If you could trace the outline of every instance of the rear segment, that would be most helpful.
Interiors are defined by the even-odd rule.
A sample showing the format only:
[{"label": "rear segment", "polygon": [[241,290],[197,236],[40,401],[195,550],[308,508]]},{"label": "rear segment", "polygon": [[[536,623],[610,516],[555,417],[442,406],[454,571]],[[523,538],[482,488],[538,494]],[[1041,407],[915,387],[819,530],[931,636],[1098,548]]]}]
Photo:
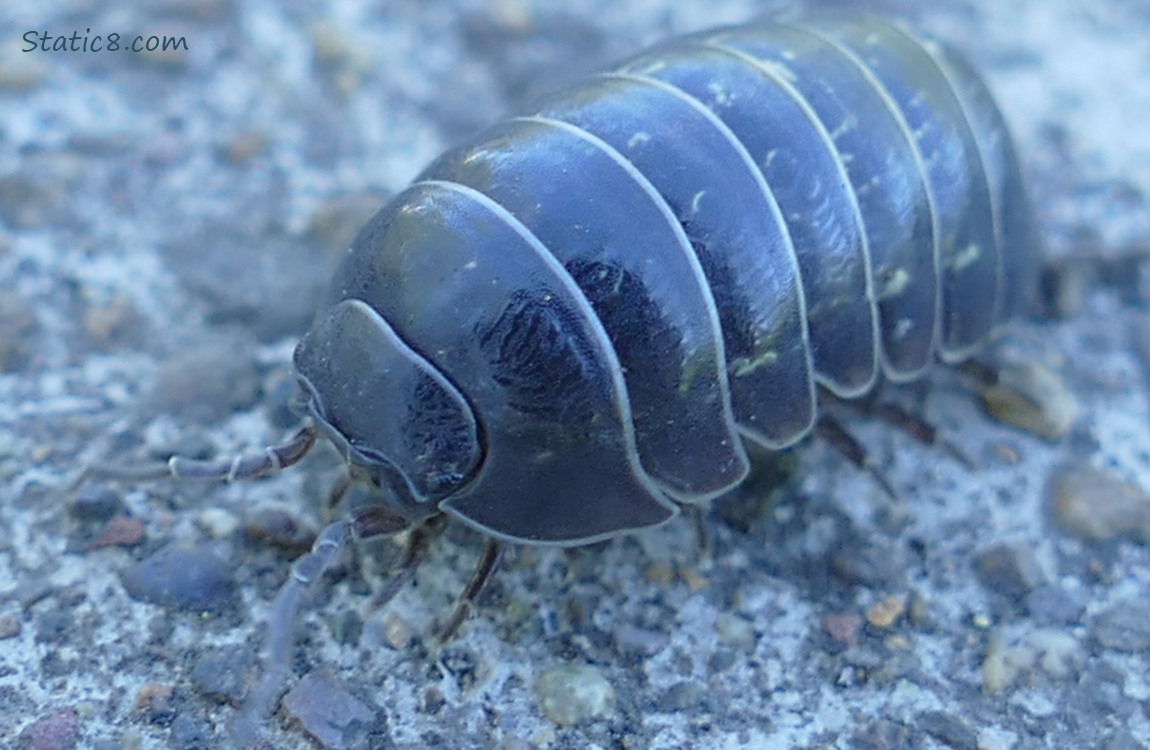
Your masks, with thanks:
[{"label": "rear segment", "polygon": [[1040,245],[1021,171],[1008,129],[988,90],[971,66],[953,51],[932,40],[914,35],[903,27],[869,18],[832,17],[819,22],[816,30],[844,47],[862,60],[894,100],[913,133],[927,176],[937,220],[941,278],[941,358],[952,363],[969,357],[1012,316],[1027,308],[1034,292]]}]

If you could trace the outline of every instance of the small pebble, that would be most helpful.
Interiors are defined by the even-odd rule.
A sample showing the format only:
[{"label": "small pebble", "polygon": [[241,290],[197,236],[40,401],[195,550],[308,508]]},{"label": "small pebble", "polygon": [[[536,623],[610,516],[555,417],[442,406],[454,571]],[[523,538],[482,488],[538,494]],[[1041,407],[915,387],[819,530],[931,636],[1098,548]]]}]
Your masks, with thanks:
[{"label": "small pebble", "polygon": [[888,596],[867,608],[865,615],[867,622],[872,626],[885,629],[891,627],[902,617],[906,610],[906,602],[904,597],[898,596]]},{"label": "small pebble", "polygon": [[95,549],[106,547],[129,547],[137,545],[145,539],[145,531],[143,523],[136,519],[123,516],[117,516],[108,521],[97,538],[91,543],[90,548]]},{"label": "small pebble", "polygon": [[172,701],[174,694],[173,688],[168,685],[150,682],[144,684],[137,692],[133,705],[133,712],[147,717],[150,721],[159,722],[172,715],[174,710]]},{"label": "small pebble", "polygon": [[79,489],[69,507],[70,514],[79,521],[107,521],[117,514],[123,512],[124,508],[121,496],[110,488],[96,484],[85,484]]},{"label": "small pebble", "polygon": [[942,711],[928,711],[918,716],[917,727],[947,747],[956,750],[978,750],[978,741],[974,730],[962,719],[952,714]]},{"label": "small pebble", "polygon": [[645,578],[650,582],[658,586],[663,587],[669,586],[675,579],[675,571],[671,565],[661,562],[654,562],[649,565],[645,571]]},{"label": "small pebble", "polygon": [[1150,496],[1140,488],[1108,472],[1083,465],[1061,467],[1052,473],[1046,485],[1046,500],[1054,521],[1067,532],[1087,541],[1103,541],[1119,538],[1132,538],[1145,542],[1150,541]]},{"label": "small pebble", "polygon": [[707,662],[707,668],[713,674],[718,674],[724,672],[739,662],[744,661],[744,657],[738,654],[733,650],[725,648],[719,648],[708,657]]},{"label": "small pebble", "polygon": [[313,671],[301,679],[283,698],[283,706],[288,717],[295,720],[324,748],[335,750],[368,747],[372,737],[383,733],[384,714],[375,710],[350,692],[324,671]]},{"label": "small pebble", "polygon": [[430,715],[434,715],[440,712],[447,702],[446,697],[441,689],[437,686],[430,686],[425,689],[420,708],[421,711]]},{"label": "small pebble", "polygon": [[249,130],[233,134],[225,140],[220,149],[221,155],[233,164],[241,164],[263,153],[268,145],[268,138],[264,133],[253,130]]},{"label": "small pebble", "polygon": [[703,574],[693,567],[689,567],[682,570],[680,574],[688,589],[692,593],[697,593],[709,585],[709,579]]},{"label": "small pebble", "polygon": [[986,410],[995,418],[1049,440],[1057,440],[1066,434],[1077,418],[1080,408],[1077,399],[1058,375],[1042,366],[1031,361],[1005,364],[998,372],[999,379],[996,384],[978,388]]},{"label": "small pebble", "polygon": [[1025,632],[1019,635],[1010,636],[1001,632],[992,635],[982,666],[984,688],[991,693],[998,693],[1013,685],[1021,679],[1040,670],[1048,676],[1059,679],[1072,675],[1084,658],[1082,646],[1074,636],[1064,631],[1052,628],[1045,628]]},{"label": "small pebble", "polygon": [[237,352],[248,351],[251,347],[251,341],[237,334],[220,335],[217,340],[188,350],[162,363],[151,397],[153,404],[167,412],[194,419],[215,419],[251,406],[259,397],[260,379],[253,357],[237,356]]},{"label": "small pebble", "polygon": [[18,582],[15,587],[5,591],[5,598],[15,602],[25,611],[44,599],[57,592],[59,588],[55,586],[45,577],[32,577]]},{"label": "small pebble", "polygon": [[175,716],[171,723],[169,731],[172,747],[182,750],[204,750],[214,746],[212,728],[206,721],[190,713],[181,712]]},{"label": "small pebble", "polygon": [[588,665],[569,664],[554,667],[543,672],[535,682],[535,690],[541,711],[550,720],[560,726],[568,726],[609,715],[613,711],[616,698],[614,688],[597,669]]},{"label": "small pebble", "polygon": [[747,653],[752,652],[756,645],[756,637],[754,624],[746,619],[730,612],[722,612],[716,617],[715,626],[716,633],[721,642],[731,647]]},{"label": "small pebble", "polygon": [[5,615],[0,615],[0,640],[4,640],[16,637],[21,633],[21,624],[19,619],[12,615],[7,614]]},{"label": "small pebble", "polygon": [[623,624],[614,630],[613,637],[615,650],[621,654],[638,657],[649,657],[659,652],[666,646],[670,639],[668,635],[662,632],[626,624]]},{"label": "small pebble", "polygon": [[121,580],[127,592],[135,599],[178,610],[195,611],[221,611],[234,605],[235,586],[232,569],[213,554],[203,549],[169,545],[121,572]]},{"label": "small pebble", "polygon": [[919,630],[927,631],[935,627],[936,623],[931,601],[923,592],[915,591],[911,593],[908,604],[907,613],[910,623]]},{"label": "small pebble", "polygon": [[1140,598],[1119,601],[1100,613],[1095,619],[1093,625],[1093,636],[1105,647],[1125,652],[1150,652],[1150,602]]},{"label": "small pebble", "polygon": [[331,637],[337,644],[352,646],[356,645],[361,641],[364,625],[362,617],[354,609],[344,609],[337,612],[326,613],[324,618],[327,622]]},{"label": "small pebble", "polygon": [[198,525],[215,539],[226,539],[236,532],[240,525],[240,521],[236,514],[222,508],[208,508],[201,511],[197,519]]},{"label": "small pebble", "polygon": [[866,724],[852,736],[846,746],[853,748],[864,748],[868,750],[892,750],[913,747],[914,736],[911,728],[890,719],[881,718]]},{"label": "small pebble", "polygon": [[859,637],[863,623],[863,618],[855,612],[840,612],[826,615],[823,619],[823,628],[836,644],[850,648],[858,645]]},{"label": "small pebble", "polygon": [[685,680],[676,683],[661,693],[657,700],[658,710],[663,713],[680,713],[692,711],[706,713],[713,710],[713,706],[709,706],[712,697],[707,688],[695,681]]},{"label": "small pebble", "polygon": [[116,295],[107,300],[91,303],[84,313],[85,332],[95,341],[105,346],[126,339],[135,331],[142,317],[130,298],[125,295]]},{"label": "small pebble", "polygon": [[253,661],[253,651],[249,648],[240,646],[213,649],[197,658],[190,674],[192,682],[201,693],[213,699],[238,705],[247,692],[246,674]]},{"label": "small pebble", "polygon": [[74,709],[78,717],[83,721],[90,721],[100,716],[106,707],[103,701],[95,699],[80,700],[74,705]]},{"label": "small pebble", "polygon": [[852,539],[844,539],[828,556],[829,569],[837,578],[851,585],[861,584],[874,588],[881,588],[893,585],[902,573],[897,566],[895,556],[891,555],[889,550],[879,545],[858,543]]},{"label": "small pebble", "polygon": [[412,626],[401,614],[388,610],[382,617],[381,629],[384,641],[392,648],[396,650],[405,650],[411,645],[414,635]]},{"label": "small pebble", "polygon": [[75,710],[64,709],[37,719],[23,729],[18,738],[25,750],[69,750],[76,747],[79,740],[80,732],[78,716]]},{"label": "small pebble", "polygon": [[1037,587],[1029,593],[1026,599],[1026,607],[1032,617],[1040,623],[1052,625],[1072,626],[1081,623],[1086,607],[1085,595],[1079,590],[1068,590],[1056,584],[1047,583]]},{"label": "small pebble", "polygon": [[977,750],[1014,750],[1017,744],[1017,737],[1010,731],[996,727],[990,726],[985,726],[980,729],[977,740]]},{"label": "small pebble", "polygon": [[1011,467],[1016,466],[1022,461],[1022,455],[1017,446],[1005,443],[996,442],[988,446],[990,457],[996,462]]},{"label": "small pebble", "polygon": [[1029,592],[1044,581],[1044,576],[1033,550],[1029,547],[1019,544],[999,543],[983,550],[975,559],[975,572],[978,579],[984,587],[1011,600],[1020,602]]}]

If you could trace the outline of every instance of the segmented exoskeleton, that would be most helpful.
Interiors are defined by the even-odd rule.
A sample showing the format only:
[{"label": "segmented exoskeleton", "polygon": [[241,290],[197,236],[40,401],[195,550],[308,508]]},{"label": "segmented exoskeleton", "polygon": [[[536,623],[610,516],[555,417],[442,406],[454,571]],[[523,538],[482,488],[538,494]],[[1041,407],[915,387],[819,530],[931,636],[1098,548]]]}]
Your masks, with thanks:
[{"label": "segmented exoskeleton", "polygon": [[501,540],[575,545],[664,522],[680,503],[696,503],[736,486],[748,469],[743,440],[781,449],[807,436],[818,414],[817,385],[846,400],[866,395],[882,380],[905,381],[923,376],[934,360],[960,361],[984,343],[1017,308],[1032,275],[1034,239],[1016,157],[1001,116],[979,78],[953,52],[891,24],[858,18],[736,26],[675,39],[638,54],[615,70],[552,95],[524,115],[491,127],[441,157],[362,229],[337,272],[326,307],[296,350],[295,364],[310,415],[359,473],[383,488],[391,508],[406,519],[445,513]]}]

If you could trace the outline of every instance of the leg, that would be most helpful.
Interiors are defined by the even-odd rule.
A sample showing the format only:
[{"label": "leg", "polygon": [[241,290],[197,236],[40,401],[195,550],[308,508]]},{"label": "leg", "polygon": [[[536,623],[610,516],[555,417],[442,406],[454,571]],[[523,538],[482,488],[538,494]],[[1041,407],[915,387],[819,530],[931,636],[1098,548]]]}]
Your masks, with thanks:
[{"label": "leg", "polygon": [[[852,401],[842,401],[829,394],[821,393],[819,397],[825,401],[833,399],[835,403],[840,403],[862,414],[876,417],[901,430],[920,443],[939,448],[972,471],[975,467],[973,460],[954,444],[938,436],[936,428],[924,419],[892,402],[879,402],[878,397],[884,383],[880,382],[878,386],[861,399]],[[978,372],[983,373],[982,377],[995,377],[993,371],[983,365],[977,365]],[[917,385],[923,385],[922,380]]]},{"label": "leg", "polygon": [[919,442],[926,445],[939,448],[970,470],[975,470],[974,461],[949,440],[939,438],[937,429],[923,419],[892,403],[884,403],[875,406],[873,412],[878,417],[889,424],[898,428]]},{"label": "leg", "polygon": [[299,462],[313,447],[318,437],[318,432],[314,425],[305,424],[288,440],[278,445],[268,447],[261,453],[239,455],[231,459],[213,460],[197,460],[174,456],[166,462],[134,466],[91,465],[83,469],[71,486],[76,487],[89,479],[98,479],[136,482],[168,478],[216,481],[233,481],[253,478],[280,471]]},{"label": "leg", "polygon": [[324,509],[326,517],[330,518],[332,513],[336,510],[346,497],[353,485],[353,482],[350,474],[346,469],[341,472],[339,477],[329,490]]},{"label": "leg", "polygon": [[497,565],[502,549],[501,544],[494,539],[489,539],[469,582],[461,594],[457,604],[438,639],[441,644],[450,640],[469,615],[477,599],[489,581]]},{"label": "leg", "polygon": [[290,577],[280,590],[272,604],[268,621],[267,642],[259,681],[245,698],[229,728],[232,741],[242,747],[254,746],[262,731],[262,724],[273,712],[291,674],[291,652],[295,639],[295,630],[302,597],[335,561],[346,544],[351,526],[347,520],[331,523],[319,534],[310,552],[302,556],[293,564]]},{"label": "leg", "polygon": [[817,420],[816,425],[817,434],[840,453],[845,458],[858,468],[867,471],[874,479],[884,492],[893,500],[898,500],[897,494],[885,475],[870,463],[866,450],[837,420],[830,416],[824,415]]},{"label": "leg", "polygon": [[[370,504],[354,508],[347,513],[351,524],[351,529],[357,539],[362,540],[368,540],[383,536],[394,536],[411,528],[411,522],[395,513],[386,506],[377,504]],[[419,531],[422,527],[415,529]]]},{"label": "leg", "polygon": [[967,360],[957,365],[956,369],[961,373],[971,378],[977,384],[985,387],[997,385],[999,381],[999,369],[986,363],[975,360]]},{"label": "leg", "polygon": [[[425,559],[431,543],[441,534],[445,524],[445,516],[436,516],[411,531],[401,560],[381,589],[373,598],[372,604],[374,608],[383,607],[413,580],[416,572]],[[359,538],[372,538],[366,534],[358,533]]]},{"label": "leg", "polygon": [[714,540],[707,522],[706,514],[701,506],[687,503],[679,503],[679,508],[691,521],[695,531],[697,547],[700,558],[710,557],[714,551]]},{"label": "leg", "polygon": [[[290,576],[273,600],[268,620],[267,641],[259,680],[245,699],[229,729],[232,742],[241,747],[254,747],[262,732],[262,724],[272,713],[291,675],[292,651],[302,598],[338,559],[350,537],[367,538],[405,530],[410,524],[391,513],[384,506],[365,506],[349,514],[348,518],[332,523],[321,531],[309,552],[295,561]],[[425,549],[427,543],[415,541],[430,537],[425,527],[436,525],[442,526],[442,519],[438,517],[413,530],[407,558],[412,572],[422,556],[411,562],[413,548]],[[341,481],[333,489],[333,494],[345,493],[346,487]]]}]

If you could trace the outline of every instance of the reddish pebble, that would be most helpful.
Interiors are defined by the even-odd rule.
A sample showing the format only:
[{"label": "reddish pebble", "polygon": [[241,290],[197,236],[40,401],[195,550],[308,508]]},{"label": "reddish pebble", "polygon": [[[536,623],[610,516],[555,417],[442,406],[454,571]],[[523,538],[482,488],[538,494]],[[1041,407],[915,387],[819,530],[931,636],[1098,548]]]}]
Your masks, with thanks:
[{"label": "reddish pebble", "polygon": [[858,643],[858,638],[863,622],[862,616],[854,612],[844,612],[826,615],[823,619],[823,626],[825,630],[835,642],[847,647],[855,647]]},{"label": "reddish pebble", "polygon": [[139,521],[130,517],[118,516],[109,520],[98,537],[91,545],[92,549],[114,546],[121,547],[129,547],[140,543],[144,538],[144,525]]},{"label": "reddish pebble", "polygon": [[68,750],[77,746],[80,734],[77,712],[72,709],[65,709],[40,718],[25,727],[18,737],[26,750]]},{"label": "reddish pebble", "polygon": [[378,729],[377,722],[382,721],[373,708],[353,695],[326,672],[320,671],[310,673],[301,679],[283,698],[283,704],[288,716],[298,722],[326,750],[348,750],[365,745],[372,733]]},{"label": "reddish pebble", "polygon": [[156,683],[146,683],[139,690],[136,695],[133,707],[134,713],[154,716],[169,713],[172,707],[173,690],[170,686]]}]

